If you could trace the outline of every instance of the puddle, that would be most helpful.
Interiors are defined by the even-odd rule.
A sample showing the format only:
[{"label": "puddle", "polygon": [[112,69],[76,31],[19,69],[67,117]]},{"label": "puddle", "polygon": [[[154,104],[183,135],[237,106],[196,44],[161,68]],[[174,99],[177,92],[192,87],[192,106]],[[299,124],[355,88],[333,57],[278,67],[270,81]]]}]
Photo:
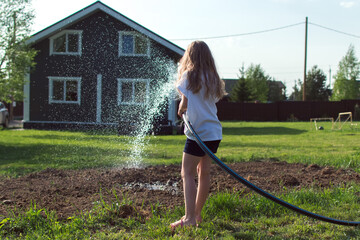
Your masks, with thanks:
[{"label": "puddle", "polygon": [[138,182],[126,183],[122,186],[128,189],[143,189],[155,191],[165,191],[171,193],[172,195],[176,195],[181,194],[180,190],[178,186],[179,182],[168,180],[168,182],[164,184],[159,181],[158,181],[154,183],[142,183]]}]

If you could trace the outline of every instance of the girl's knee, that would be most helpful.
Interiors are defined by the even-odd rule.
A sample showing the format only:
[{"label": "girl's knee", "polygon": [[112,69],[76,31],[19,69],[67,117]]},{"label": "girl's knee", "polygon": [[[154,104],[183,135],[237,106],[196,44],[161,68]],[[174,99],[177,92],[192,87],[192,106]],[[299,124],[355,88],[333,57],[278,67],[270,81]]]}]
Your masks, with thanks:
[{"label": "girl's knee", "polygon": [[198,169],[198,173],[199,177],[205,177],[210,176],[210,167],[206,166],[199,166]]},{"label": "girl's knee", "polygon": [[201,160],[197,167],[197,172],[199,176],[201,175],[205,176],[206,175],[210,175],[211,164],[211,160],[206,158],[205,158]]},{"label": "girl's knee", "polygon": [[181,177],[182,179],[190,177],[188,178],[195,178],[196,172],[194,169],[182,169],[181,172]]}]

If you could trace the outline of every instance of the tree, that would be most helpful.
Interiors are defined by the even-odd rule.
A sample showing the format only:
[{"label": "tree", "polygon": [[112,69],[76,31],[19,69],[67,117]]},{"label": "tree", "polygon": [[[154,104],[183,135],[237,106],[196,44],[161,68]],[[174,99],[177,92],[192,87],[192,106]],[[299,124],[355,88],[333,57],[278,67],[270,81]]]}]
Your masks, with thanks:
[{"label": "tree", "polygon": [[268,98],[268,93],[269,89],[267,81],[271,79],[269,76],[265,75],[264,71],[259,64],[257,65],[251,64],[249,68],[245,71],[243,66],[239,69],[241,76],[239,76],[239,81],[235,85],[231,93],[231,101],[239,102],[258,101],[262,102],[266,102]]},{"label": "tree", "polygon": [[244,77],[240,77],[238,81],[234,86],[231,92],[230,97],[231,95],[230,100],[234,102],[247,102],[252,100],[251,97],[251,92],[249,88],[248,84],[245,78]]},{"label": "tree", "polygon": [[[326,87],[326,76],[323,71],[319,69],[317,65],[314,65],[312,69],[308,71],[306,79],[306,100],[311,101],[328,101],[330,96],[331,96],[331,91],[327,85]],[[303,87],[301,90],[301,95],[303,91]]]},{"label": "tree", "polygon": [[234,86],[230,94],[230,100],[234,102],[247,102],[252,100],[251,97],[251,92],[248,84],[246,78],[245,80],[245,75],[244,64],[241,69],[239,69],[241,76],[240,74],[239,79],[237,82]]},{"label": "tree", "polygon": [[[33,60],[36,54],[36,52],[30,46],[26,45],[26,41],[30,33],[30,27],[34,18],[33,10],[30,7],[31,0],[0,0],[0,99],[6,102],[10,103],[23,100],[23,88],[25,81],[25,76],[35,64]],[[10,119],[12,119],[13,113],[12,104],[10,104]]]},{"label": "tree", "polygon": [[[331,95],[331,90],[329,89],[329,85],[326,86],[326,76],[322,70],[318,68],[318,66],[314,65],[311,70],[309,70],[306,76],[306,100],[311,101],[328,101]],[[295,84],[293,88],[293,91],[289,98],[289,100],[296,101],[300,101],[302,100],[303,90],[303,84],[301,80],[299,79]]]},{"label": "tree", "polygon": [[358,60],[355,55],[355,50],[353,45],[350,45],[348,50],[346,54],[339,63],[339,65],[337,73],[334,77],[335,81],[331,100],[338,101],[344,99],[355,99],[360,97],[360,90],[358,84],[356,80],[360,77],[360,64]]},{"label": "tree", "polygon": [[299,78],[297,83],[296,80],[293,88],[293,92],[290,94],[289,99],[289,100],[294,101],[301,101],[302,99],[302,93],[300,89],[299,90],[298,85],[301,86],[302,86],[302,83],[300,79]]},{"label": "tree", "polygon": [[246,81],[248,82],[249,86],[251,92],[250,99],[262,102],[266,102],[268,98],[268,86],[267,81],[271,79],[268,75],[265,75],[265,71],[261,68],[260,64],[257,65],[251,64],[249,68],[246,71]]}]

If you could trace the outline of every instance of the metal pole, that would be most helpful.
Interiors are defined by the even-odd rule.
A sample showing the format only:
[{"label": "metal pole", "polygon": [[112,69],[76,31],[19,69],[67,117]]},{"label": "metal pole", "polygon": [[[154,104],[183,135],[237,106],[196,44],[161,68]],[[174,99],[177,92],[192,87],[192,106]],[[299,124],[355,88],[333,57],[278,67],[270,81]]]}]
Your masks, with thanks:
[{"label": "metal pole", "polygon": [[307,43],[308,27],[308,17],[306,17],[305,28],[305,49],[304,66],[304,73],[303,90],[303,101],[306,101],[306,77],[307,61]]}]

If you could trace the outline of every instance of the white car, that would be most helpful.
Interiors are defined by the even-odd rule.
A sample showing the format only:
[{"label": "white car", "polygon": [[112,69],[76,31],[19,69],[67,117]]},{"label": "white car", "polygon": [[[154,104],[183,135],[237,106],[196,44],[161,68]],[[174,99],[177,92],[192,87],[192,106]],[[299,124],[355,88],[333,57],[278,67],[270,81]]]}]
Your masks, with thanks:
[{"label": "white car", "polygon": [[2,125],[6,128],[8,127],[9,123],[9,114],[8,110],[5,105],[1,101],[0,103],[0,125]]}]

